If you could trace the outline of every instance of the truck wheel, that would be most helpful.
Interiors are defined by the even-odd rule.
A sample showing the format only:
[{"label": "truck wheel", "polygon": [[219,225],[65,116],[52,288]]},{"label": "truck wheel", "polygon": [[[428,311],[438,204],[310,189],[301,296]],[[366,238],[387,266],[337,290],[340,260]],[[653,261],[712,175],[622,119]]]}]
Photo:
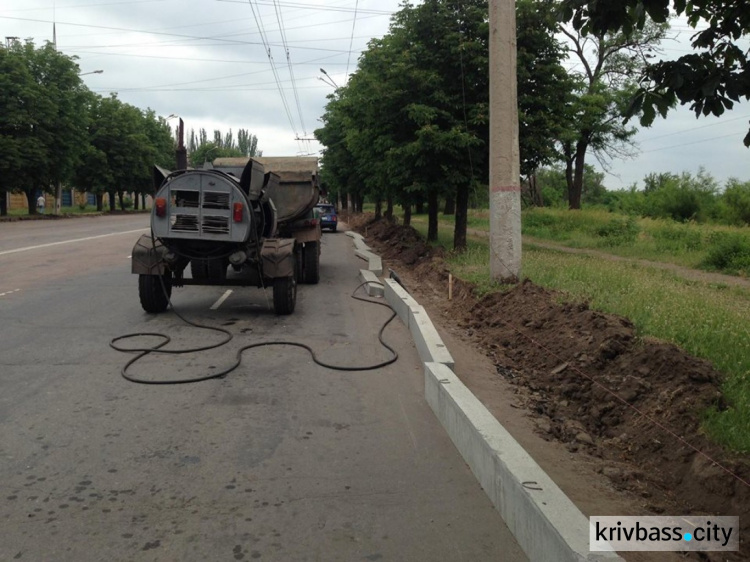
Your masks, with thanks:
[{"label": "truck wheel", "polygon": [[227,270],[227,265],[224,259],[219,258],[217,259],[194,259],[190,261],[191,269],[191,274],[194,280],[206,281],[222,283],[226,280]]},{"label": "truck wheel", "polygon": [[162,287],[162,283],[159,275],[139,274],[139,295],[142,308],[149,313],[159,313],[164,311],[168,308],[172,287],[172,279],[170,274],[161,276],[165,287]]},{"label": "truck wheel", "polygon": [[295,276],[297,283],[304,283],[304,268],[303,253],[303,249],[301,245],[295,245],[294,253],[295,267]]},{"label": "truck wheel", "polygon": [[296,302],[297,285],[296,278],[293,276],[274,279],[273,292],[274,312],[278,315],[290,315],[294,310]]},{"label": "truck wheel", "polygon": [[304,247],[303,254],[303,280],[305,284],[318,284],[320,277],[320,273],[319,269],[320,261],[319,242],[307,242]]}]

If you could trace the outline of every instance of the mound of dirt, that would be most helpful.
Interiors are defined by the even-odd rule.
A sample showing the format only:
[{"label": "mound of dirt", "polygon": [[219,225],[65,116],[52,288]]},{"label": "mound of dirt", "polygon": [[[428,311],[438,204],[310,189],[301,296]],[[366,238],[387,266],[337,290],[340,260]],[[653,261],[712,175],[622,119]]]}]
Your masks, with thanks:
[{"label": "mound of dirt", "polygon": [[[408,288],[419,287],[418,299],[459,320],[466,337],[493,360],[499,376],[507,378],[517,389],[519,405],[525,407],[546,439],[562,441],[570,451],[598,459],[599,471],[609,478],[615,488],[646,498],[650,512],[677,515],[699,513],[718,515],[739,515],[744,537],[750,530],[750,486],[741,481],[750,482],[750,463],[747,458],[737,458],[706,439],[701,430],[701,417],[708,407],[724,408],[720,388],[721,375],[708,362],[691,356],[673,344],[638,337],[630,320],[591,310],[586,303],[573,302],[565,295],[525,281],[505,293],[493,293],[478,300],[468,284],[458,283],[453,301],[433,297],[444,290],[448,269],[440,256],[433,253],[414,229],[381,221],[360,223],[356,228],[364,235],[366,224],[367,240],[405,278]],[[739,559],[750,558],[745,545]]]}]

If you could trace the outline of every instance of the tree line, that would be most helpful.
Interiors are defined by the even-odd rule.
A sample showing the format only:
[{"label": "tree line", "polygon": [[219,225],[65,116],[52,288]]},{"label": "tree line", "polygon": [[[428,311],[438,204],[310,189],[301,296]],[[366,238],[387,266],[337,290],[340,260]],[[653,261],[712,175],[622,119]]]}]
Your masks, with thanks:
[{"label": "tree line", "polygon": [[[152,168],[155,164],[168,169],[175,166],[175,138],[168,121],[150,109],[141,109],[118,99],[116,94],[102,96],[90,91],[81,79],[76,59],[58,51],[51,42],[37,48],[32,41],[15,41],[0,47],[0,215],[7,215],[6,196],[8,192],[25,194],[30,215],[36,213],[35,203],[37,193],[55,193],[59,198],[63,188],[73,187],[96,195],[98,209],[103,210],[105,194],[109,196],[109,209],[114,210],[118,201],[121,209],[125,207],[125,193],[136,193],[135,209],[146,195],[153,192]],[[241,128],[235,138],[231,130],[225,134],[216,130],[212,141],[204,130],[191,134],[189,149],[190,162],[200,166],[206,157],[257,155],[258,138]]]},{"label": "tree line", "polygon": [[[439,203],[446,200],[446,210],[455,211],[454,248],[466,246],[466,209],[471,200],[486,200],[489,143],[488,6],[487,0],[426,0],[418,6],[406,4],[394,15],[387,35],[371,41],[346,85],[330,93],[321,126],[314,134],[325,147],[322,174],[330,193],[348,197],[360,210],[365,196],[376,203],[376,214],[392,215],[395,204],[403,206],[405,223],[409,221],[412,208],[428,207],[428,240],[437,239]],[[537,176],[540,170],[551,167],[562,170],[568,208],[580,209],[591,155],[605,167],[614,159],[635,155],[633,116],[646,126],[678,102],[685,103],[680,84],[692,79],[690,59],[660,82],[653,62],[669,29],[666,17],[646,17],[667,0],[649,0],[649,10],[616,10],[616,21],[607,20],[606,3],[578,0],[516,0],[517,68],[521,172],[531,204],[545,204]],[[692,88],[697,98],[712,91]],[[719,111],[714,101],[701,106]],[[725,95],[738,97],[738,86]],[[668,104],[656,99],[661,94],[667,95]],[[627,0],[628,5],[644,4],[639,0]],[[709,25],[721,27],[719,17]]]}]

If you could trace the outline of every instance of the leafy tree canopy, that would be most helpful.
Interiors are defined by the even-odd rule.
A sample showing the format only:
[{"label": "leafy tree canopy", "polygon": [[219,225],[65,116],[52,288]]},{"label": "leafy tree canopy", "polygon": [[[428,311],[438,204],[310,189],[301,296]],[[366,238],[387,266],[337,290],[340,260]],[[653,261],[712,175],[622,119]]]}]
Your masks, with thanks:
[{"label": "leafy tree canopy", "polygon": [[[678,16],[685,15],[691,27],[708,26],[692,36],[692,46],[696,51],[672,61],[661,61],[648,65],[642,77],[639,90],[629,110],[630,116],[643,111],[641,121],[645,125],[650,124],[658,113],[664,117],[675,103],[688,104],[697,116],[712,114],[718,116],[729,110],[742,99],[750,99],[750,60],[747,52],[736,43],[750,32],[750,11],[745,0],[622,0],[605,2],[597,0],[561,0],[561,17],[583,32],[597,36],[621,30],[627,34],[644,27],[648,18],[656,22],[666,22],[670,15],[670,6]],[[744,137],[744,144],[750,147],[750,132]]]}]

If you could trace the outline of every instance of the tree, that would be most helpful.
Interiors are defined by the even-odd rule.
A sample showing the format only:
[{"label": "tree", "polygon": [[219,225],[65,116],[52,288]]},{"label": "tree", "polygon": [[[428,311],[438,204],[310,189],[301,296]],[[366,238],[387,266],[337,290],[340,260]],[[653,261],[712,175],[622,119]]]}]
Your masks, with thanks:
[{"label": "tree", "polygon": [[580,209],[586,156],[590,149],[600,162],[606,165],[607,160],[615,156],[626,157],[631,155],[629,149],[636,130],[623,125],[622,118],[636,89],[635,78],[643,68],[647,60],[665,34],[668,27],[650,22],[641,29],[627,33],[604,33],[597,36],[585,36],[574,30],[563,26],[561,30],[571,42],[570,52],[580,63],[584,70],[578,74],[577,95],[568,112],[570,128],[561,140],[565,163],[570,209]]},{"label": "tree", "polygon": [[199,131],[198,140],[196,140],[195,131],[191,129],[189,137],[188,152],[191,167],[201,167],[205,162],[224,157],[248,157],[261,156],[262,152],[257,149],[258,141],[257,137],[245,129],[239,129],[236,140],[231,129],[225,134],[220,130],[214,130],[213,140],[209,141],[205,128]]},{"label": "tree", "polygon": [[561,159],[557,144],[549,140],[563,138],[570,123],[564,118],[573,102],[573,91],[576,84],[561,63],[566,54],[567,49],[555,36],[559,25],[556,19],[555,3],[547,0],[517,0],[517,79],[519,118],[519,141],[521,175],[526,177],[531,193],[532,203],[539,206],[545,204],[535,176],[538,169]]},{"label": "tree", "polygon": [[36,214],[35,194],[40,191],[48,191],[71,179],[85,146],[85,99],[87,91],[80,78],[74,59],[56,51],[51,42],[38,49],[31,40],[24,43],[14,42],[6,48],[0,47],[0,61],[10,80],[3,84],[2,105],[0,124],[0,141],[7,153],[0,161],[0,174],[4,188],[25,193],[30,214]]},{"label": "tree", "polygon": [[[626,34],[645,28],[649,18],[656,22],[666,22],[670,16],[670,7],[679,15],[685,15],[693,28],[702,27],[692,38],[692,46],[697,52],[681,56],[673,61],[660,60],[643,68],[638,90],[628,113],[632,116],[641,112],[641,123],[645,126],[650,125],[657,113],[665,118],[669,109],[678,102],[683,105],[689,104],[697,116],[712,114],[718,116],[731,109],[741,98],[750,99],[750,55],[737,41],[750,31],[750,13],[745,2],[737,0],[622,0],[615,2],[603,2],[596,0],[562,0],[561,5],[563,18],[584,34],[600,35],[622,31]],[[750,146],[750,131],[744,138],[744,146]]]}]

